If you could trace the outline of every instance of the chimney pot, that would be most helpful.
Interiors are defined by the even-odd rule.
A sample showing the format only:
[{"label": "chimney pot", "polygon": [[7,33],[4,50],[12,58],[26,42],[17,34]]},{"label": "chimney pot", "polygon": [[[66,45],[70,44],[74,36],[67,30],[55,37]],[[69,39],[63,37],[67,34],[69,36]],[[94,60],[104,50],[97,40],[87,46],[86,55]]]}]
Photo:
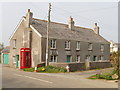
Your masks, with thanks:
[{"label": "chimney pot", "polygon": [[30,12],[30,9],[28,9],[28,12]]},{"label": "chimney pot", "polygon": [[97,23],[95,23],[95,26],[97,26]]},{"label": "chimney pot", "polygon": [[95,23],[94,30],[95,33],[99,35],[99,26],[97,26],[97,23]]},{"label": "chimney pot", "polygon": [[74,30],[74,21],[72,17],[70,15],[70,19],[68,27],[72,30]]},{"label": "chimney pot", "polygon": [[70,21],[73,22],[73,19],[70,15]]}]

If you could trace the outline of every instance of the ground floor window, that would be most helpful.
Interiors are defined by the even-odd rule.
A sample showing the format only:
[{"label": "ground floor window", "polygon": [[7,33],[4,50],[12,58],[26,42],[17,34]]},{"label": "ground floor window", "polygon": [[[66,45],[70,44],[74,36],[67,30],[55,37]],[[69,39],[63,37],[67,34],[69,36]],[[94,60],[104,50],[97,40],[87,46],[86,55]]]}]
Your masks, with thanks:
[{"label": "ground floor window", "polygon": [[57,56],[56,55],[52,55],[51,58],[51,62],[57,62]]},{"label": "ground floor window", "polygon": [[80,62],[80,55],[77,55],[76,58],[76,62]]},{"label": "ground floor window", "polygon": [[97,61],[97,56],[93,56],[93,61]]},{"label": "ground floor window", "polygon": [[71,62],[72,60],[72,56],[71,55],[67,55],[67,61],[65,62]]},{"label": "ground floor window", "polygon": [[99,60],[104,60],[104,58],[101,54],[101,56],[99,56]]},{"label": "ground floor window", "polygon": [[90,55],[86,55],[85,58],[85,60],[90,61]]}]

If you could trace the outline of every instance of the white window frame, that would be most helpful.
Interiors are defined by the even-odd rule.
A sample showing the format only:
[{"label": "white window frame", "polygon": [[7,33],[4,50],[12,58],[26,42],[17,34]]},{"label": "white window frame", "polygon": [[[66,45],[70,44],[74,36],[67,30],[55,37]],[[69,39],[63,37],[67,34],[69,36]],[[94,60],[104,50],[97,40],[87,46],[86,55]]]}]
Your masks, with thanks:
[{"label": "white window frame", "polygon": [[88,45],[88,50],[92,50],[93,46],[92,42],[91,44],[90,42]]},{"label": "white window frame", "polygon": [[[57,56],[56,55],[51,55],[51,58],[53,57],[53,59],[52,58],[50,62],[54,62],[54,63],[57,62]],[[55,58],[56,57],[56,58]],[[56,60],[55,60],[56,59]]]},{"label": "white window frame", "polygon": [[77,55],[76,58],[76,62],[80,62],[81,57],[79,56],[81,55]]},{"label": "white window frame", "polygon": [[91,57],[90,55],[86,55],[85,57],[86,61],[90,61]]},{"label": "white window frame", "polygon": [[77,41],[76,44],[76,50],[80,50],[80,41]]},{"label": "white window frame", "polygon": [[104,44],[101,44],[100,48],[100,52],[101,50],[103,53],[104,49]]},{"label": "white window frame", "polygon": [[56,39],[52,39],[51,42],[51,49],[56,49]]},{"label": "white window frame", "polygon": [[13,48],[16,48],[16,39],[13,39]]},{"label": "white window frame", "polygon": [[70,49],[70,41],[65,41],[65,49]]},{"label": "white window frame", "polygon": [[99,61],[103,61],[104,60],[104,56],[102,55],[100,56],[99,57]]}]

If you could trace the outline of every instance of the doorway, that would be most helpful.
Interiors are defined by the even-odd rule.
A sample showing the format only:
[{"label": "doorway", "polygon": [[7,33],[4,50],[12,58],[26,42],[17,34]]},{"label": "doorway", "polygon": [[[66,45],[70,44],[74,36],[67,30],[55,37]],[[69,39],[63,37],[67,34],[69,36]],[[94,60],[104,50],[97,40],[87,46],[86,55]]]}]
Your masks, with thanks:
[{"label": "doorway", "polygon": [[8,64],[8,58],[9,60],[8,56],[9,58],[8,54],[3,54],[3,56],[4,64]]},{"label": "doorway", "polygon": [[20,65],[19,55],[16,55],[16,67],[18,67],[19,69]]},{"label": "doorway", "polygon": [[67,55],[67,61],[65,62],[70,63],[71,61],[71,55]]}]

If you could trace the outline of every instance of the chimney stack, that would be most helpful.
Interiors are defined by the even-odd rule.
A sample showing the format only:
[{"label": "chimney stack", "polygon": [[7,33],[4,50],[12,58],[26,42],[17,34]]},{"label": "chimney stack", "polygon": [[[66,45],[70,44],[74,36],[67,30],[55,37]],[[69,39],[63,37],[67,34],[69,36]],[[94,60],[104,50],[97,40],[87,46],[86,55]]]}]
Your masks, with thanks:
[{"label": "chimney stack", "polygon": [[94,28],[94,32],[99,35],[99,26],[97,26],[97,23],[95,23]]},{"label": "chimney stack", "polygon": [[74,21],[72,17],[70,15],[70,19],[68,27],[72,30],[74,30]]},{"label": "chimney stack", "polygon": [[33,13],[29,11],[31,10],[29,8],[28,11],[26,15],[26,26],[29,27],[30,27],[30,25],[32,22]]}]

